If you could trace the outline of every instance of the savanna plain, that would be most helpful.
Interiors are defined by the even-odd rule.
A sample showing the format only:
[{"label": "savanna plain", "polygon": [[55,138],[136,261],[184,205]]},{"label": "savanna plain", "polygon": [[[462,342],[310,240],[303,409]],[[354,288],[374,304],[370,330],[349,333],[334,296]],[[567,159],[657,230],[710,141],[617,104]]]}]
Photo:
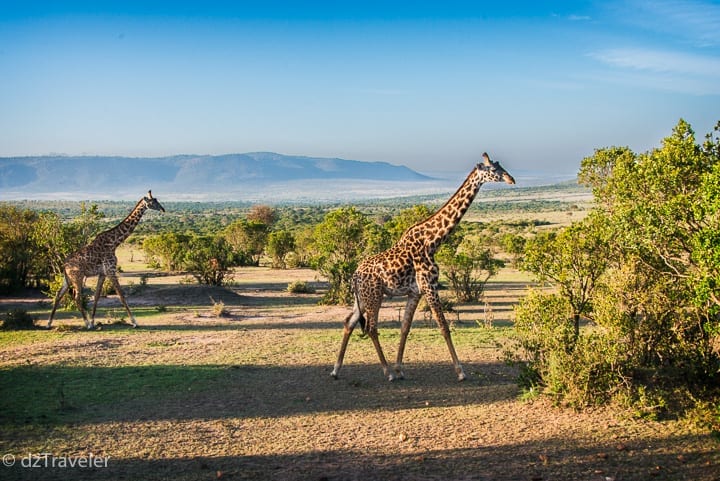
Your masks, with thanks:
[{"label": "savanna plain", "polygon": [[[534,280],[526,274],[506,266],[487,284],[486,303],[458,304],[448,318],[453,321],[453,340],[469,379],[457,382],[445,342],[433,321],[419,308],[405,353],[405,379],[389,383],[383,376],[371,341],[353,333],[339,380],[330,376],[342,335],[342,322],[350,308],[318,304],[327,283],[311,269],[235,268],[231,282],[220,288],[187,283],[187,276],[150,270],[134,246],[123,246],[117,251],[123,271],[121,280],[140,327],[130,327],[116,295],[101,299],[97,317],[101,329],[87,331],[77,312],[61,310],[52,330],[0,331],[0,429],[1,479],[197,480],[224,479],[296,480],[646,480],[720,480],[720,444],[711,434],[687,419],[655,420],[636,416],[621,407],[607,406],[578,411],[554,404],[549,396],[524,397],[517,383],[518,370],[504,359],[513,347],[513,306]],[[380,339],[388,359],[394,360],[404,299],[386,299],[380,314]],[[0,298],[0,311],[24,308],[44,326],[52,301],[38,292]],[[553,225],[583,214],[545,211],[536,215]],[[59,465],[62,459],[77,460],[91,456],[108,461],[91,467]],[[312,294],[288,293],[288,282],[305,280],[316,289]]]}]

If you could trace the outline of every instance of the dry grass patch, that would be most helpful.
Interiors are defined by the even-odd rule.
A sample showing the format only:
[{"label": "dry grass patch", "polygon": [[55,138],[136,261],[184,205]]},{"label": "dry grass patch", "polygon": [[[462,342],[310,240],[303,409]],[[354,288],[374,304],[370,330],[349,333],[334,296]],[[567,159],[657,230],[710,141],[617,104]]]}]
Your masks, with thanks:
[{"label": "dry grass patch", "polygon": [[[20,457],[24,453],[50,452],[56,456],[109,455],[108,468],[88,470],[0,468],[1,479],[251,479],[316,480],[378,479],[401,480],[461,479],[494,480],[587,480],[680,479],[715,480],[720,476],[718,444],[709,434],[681,421],[656,422],[628,418],[623,412],[608,408],[577,412],[552,406],[547,400],[519,401],[514,369],[501,361],[503,347],[511,334],[511,304],[523,291],[523,280],[508,270],[487,291],[498,315],[498,327],[488,330],[477,325],[480,306],[460,306],[460,321],[452,336],[470,379],[458,384],[443,340],[435,326],[420,320],[410,335],[406,351],[405,381],[389,383],[384,378],[370,340],[354,335],[338,381],[329,376],[341,338],[341,323],[349,308],[317,305],[312,296],[288,294],[284,272],[267,270],[236,277],[236,284],[224,290],[230,317],[198,316],[194,311],[208,307],[211,301],[187,300],[199,286],[149,282],[149,288],[129,300],[147,310],[139,329],[110,324],[100,331],[84,331],[78,318],[66,317],[73,329],[0,333],[0,451]],[[403,300],[387,301],[381,315],[381,341],[388,359],[394,359],[398,339],[397,308]],[[157,312],[150,300],[168,305],[167,312]]]}]

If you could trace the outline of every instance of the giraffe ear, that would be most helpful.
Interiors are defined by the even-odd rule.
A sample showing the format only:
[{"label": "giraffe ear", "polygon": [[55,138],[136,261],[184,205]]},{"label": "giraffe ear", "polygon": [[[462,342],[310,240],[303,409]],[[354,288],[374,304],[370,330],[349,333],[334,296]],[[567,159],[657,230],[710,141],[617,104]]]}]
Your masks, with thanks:
[{"label": "giraffe ear", "polygon": [[491,161],[487,153],[486,152],[482,154],[482,155],[484,163],[487,166],[492,166]]},{"label": "giraffe ear", "polygon": [[151,190],[149,190],[148,193],[148,198],[150,199],[154,198],[152,196]]}]

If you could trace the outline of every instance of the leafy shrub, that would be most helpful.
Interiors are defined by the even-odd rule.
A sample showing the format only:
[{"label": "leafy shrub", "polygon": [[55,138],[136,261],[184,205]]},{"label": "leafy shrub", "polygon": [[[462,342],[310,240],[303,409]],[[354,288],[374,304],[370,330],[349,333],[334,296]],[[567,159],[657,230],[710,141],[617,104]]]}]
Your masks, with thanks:
[{"label": "leafy shrub", "polygon": [[8,330],[13,330],[34,329],[35,327],[33,317],[24,309],[15,309],[7,313],[1,327]]},{"label": "leafy shrub", "polygon": [[567,405],[582,407],[606,402],[621,388],[629,385],[629,375],[625,372],[627,347],[603,330],[587,331],[576,337],[571,307],[565,298],[555,294],[548,294],[533,291],[515,307],[516,329],[522,352],[520,384],[523,389],[532,391],[540,387]]},{"label": "leafy shrub", "polygon": [[303,294],[307,294],[314,293],[315,289],[306,281],[294,281],[289,283],[286,290],[290,293]]},{"label": "leafy shrub", "polygon": [[[48,290],[43,292],[50,298],[54,299],[57,293],[58,293],[64,282],[64,278],[63,274],[58,274],[48,282]],[[60,307],[66,310],[79,310],[79,305],[78,307],[75,301],[75,297],[72,286],[60,301]],[[86,289],[84,289],[81,299],[84,308],[87,309],[89,301],[89,296]]]}]

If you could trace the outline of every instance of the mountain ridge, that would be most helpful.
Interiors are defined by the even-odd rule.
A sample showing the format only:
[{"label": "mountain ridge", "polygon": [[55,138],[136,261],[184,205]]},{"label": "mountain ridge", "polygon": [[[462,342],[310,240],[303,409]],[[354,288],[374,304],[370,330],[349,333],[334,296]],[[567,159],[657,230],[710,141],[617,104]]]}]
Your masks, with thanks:
[{"label": "mountain ridge", "polygon": [[336,158],[285,155],[272,152],[250,152],[218,155],[204,155],[184,154],[161,157],[85,156],[54,155],[15,157],[0,157],[0,189],[17,194],[35,194],[104,192],[111,195],[141,190],[150,187],[169,192],[191,194],[211,190],[216,194],[222,191],[228,192],[277,184],[336,181],[346,179],[367,182],[407,182],[430,181],[435,179],[404,166],[381,162],[369,162]]}]

